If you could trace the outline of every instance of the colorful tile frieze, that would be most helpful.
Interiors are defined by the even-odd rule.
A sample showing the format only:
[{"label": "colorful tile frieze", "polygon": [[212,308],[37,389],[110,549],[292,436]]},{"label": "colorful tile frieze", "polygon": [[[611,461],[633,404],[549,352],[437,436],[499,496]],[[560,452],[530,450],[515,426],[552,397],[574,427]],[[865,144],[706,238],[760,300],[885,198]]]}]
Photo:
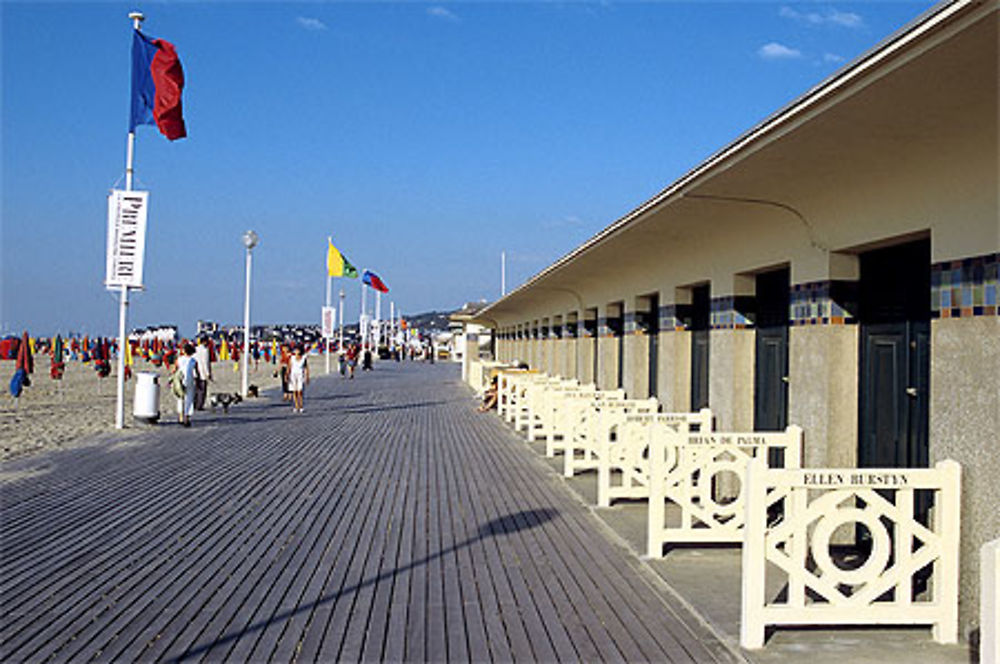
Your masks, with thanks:
[{"label": "colorful tile frieze", "polygon": [[636,312],[631,311],[624,313],[624,334],[632,334],[642,331],[639,322]]},{"label": "colorful tile frieze", "polygon": [[1000,270],[1000,252],[958,260],[941,262],[931,265],[931,318],[961,318],[979,316],[998,316],[998,291],[1000,284],[997,277]]},{"label": "colorful tile frieze", "polygon": [[794,285],[790,294],[789,313],[789,325],[832,325],[854,324],[857,320],[852,312],[856,311],[857,294],[857,282],[833,281],[828,280]]},{"label": "colorful tile frieze", "polygon": [[662,331],[679,331],[687,329],[685,322],[681,319],[676,305],[665,305],[660,307],[659,312],[659,329]]},{"label": "colorful tile frieze", "polygon": [[725,296],[711,299],[711,317],[710,321],[711,329],[751,329],[754,325],[749,304],[753,299],[735,296]]}]

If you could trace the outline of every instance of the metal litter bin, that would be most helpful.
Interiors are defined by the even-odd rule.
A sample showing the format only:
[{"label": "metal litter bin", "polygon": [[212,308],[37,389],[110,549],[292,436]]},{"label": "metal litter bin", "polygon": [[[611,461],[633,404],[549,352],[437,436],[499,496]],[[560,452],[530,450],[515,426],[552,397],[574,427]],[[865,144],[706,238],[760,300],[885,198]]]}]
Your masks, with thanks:
[{"label": "metal litter bin", "polygon": [[154,424],[160,418],[159,405],[159,375],[154,372],[137,372],[134,396],[133,413],[135,419]]}]

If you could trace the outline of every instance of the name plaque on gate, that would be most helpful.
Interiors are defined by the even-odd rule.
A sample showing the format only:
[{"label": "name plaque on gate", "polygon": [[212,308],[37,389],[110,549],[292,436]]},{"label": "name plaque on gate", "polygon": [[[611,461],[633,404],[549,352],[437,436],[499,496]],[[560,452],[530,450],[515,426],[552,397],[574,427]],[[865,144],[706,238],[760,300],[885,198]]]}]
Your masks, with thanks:
[{"label": "name plaque on gate", "polygon": [[836,472],[818,471],[802,471],[797,485],[813,487],[855,487],[878,488],[898,488],[910,486],[910,479],[905,472],[886,472],[882,471],[872,472],[859,469],[855,471],[840,471]]},{"label": "name plaque on gate", "polygon": [[689,435],[687,438],[687,445],[723,445],[747,447],[760,446],[766,446],[774,443],[774,438],[763,435],[747,435],[725,434],[718,434],[716,435]]}]

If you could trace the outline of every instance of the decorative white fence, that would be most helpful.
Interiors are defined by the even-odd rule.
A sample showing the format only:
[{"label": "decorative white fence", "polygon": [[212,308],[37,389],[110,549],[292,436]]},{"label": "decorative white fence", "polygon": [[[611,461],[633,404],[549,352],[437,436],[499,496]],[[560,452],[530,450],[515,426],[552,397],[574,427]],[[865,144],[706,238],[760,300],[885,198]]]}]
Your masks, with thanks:
[{"label": "decorative white fence", "polygon": [[[931,624],[935,642],[957,643],[960,467],[955,461],[939,462],[933,469],[855,468],[782,470],[767,468],[762,458],[752,460],[747,471],[746,525],[742,556],[741,646],[752,650],[763,646],[767,625]],[[849,567],[835,561],[830,548],[850,528],[869,531],[871,550],[861,564]],[[920,521],[918,491],[933,492],[933,522],[930,528]],[[768,593],[770,575],[777,573],[778,584],[785,584],[781,594]],[[781,503],[784,515],[777,523],[769,523],[768,511]],[[914,590],[921,581],[919,574],[930,571],[927,589],[916,597]]]},{"label": "decorative white fence", "polygon": [[591,408],[584,412],[574,425],[570,435],[563,445],[564,477],[570,478],[578,471],[598,469],[599,463],[599,454],[602,448],[602,443],[609,438],[613,429],[629,415],[634,414],[652,415],[658,411],[660,406],[655,397],[642,400],[619,398],[610,395],[593,403]]},{"label": "decorative white fence", "polygon": [[[748,461],[758,457],[763,464],[772,450],[783,450],[783,463],[785,468],[798,468],[801,464],[803,429],[792,425],[783,432],[738,432],[678,433],[663,429],[649,439],[649,469],[650,477],[647,537],[647,554],[651,557],[662,557],[664,545],[670,543],[734,543],[743,541],[745,517],[744,503],[751,479],[746,477]],[[718,499],[720,485],[733,494],[722,500]]]},{"label": "decorative white fence", "polygon": [[664,435],[668,433],[708,432],[712,430],[713,416],[710,409],[705,408],[696,413],[621,414],[611,423],[607,432],[599,441],[598,464],[598,506],[609,507],[613,500],[622,498],[639,499],[649,499],[649,442],[651,437]]},{"label": "decorative white fence", "polygon": [[983,545],[981,549],[980,582],[981,589],[980,598],[980,664],[1000,664],[1000,538]]}]

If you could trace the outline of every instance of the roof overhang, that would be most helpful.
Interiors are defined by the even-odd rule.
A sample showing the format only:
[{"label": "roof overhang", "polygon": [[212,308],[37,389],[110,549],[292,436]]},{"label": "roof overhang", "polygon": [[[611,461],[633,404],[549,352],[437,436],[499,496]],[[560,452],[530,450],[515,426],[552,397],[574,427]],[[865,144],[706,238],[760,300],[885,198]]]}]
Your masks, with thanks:
[{"label": "roof overhang", "polygon": [[[613,255],[650,256],[675,237],[715,222],[719,206],[730,200],[752,200],[786,208],[787,215],[799,215],[799,230],[808,242],[821,246],[825,238],[811,236],[808,223],[800,212],[828,201],[838,180],[875,176],[899,168],[901,153],[933,154],[939,146],[969,132],[961,120],[997,108],[996,53],[998,0],[951,0],[942,2],[807,93],[768,118],[657,194],[546,268],[513,291],[480,311],[474,318],[488,324],[519,311],[533,302],[565,297],[567,311],[585,308],[579,291],[611,277],[621,266],[606,258]],[[750,208],[741,216],[752,224],[755,212]],[[951,39],[962,32],[962,40]]]}]

